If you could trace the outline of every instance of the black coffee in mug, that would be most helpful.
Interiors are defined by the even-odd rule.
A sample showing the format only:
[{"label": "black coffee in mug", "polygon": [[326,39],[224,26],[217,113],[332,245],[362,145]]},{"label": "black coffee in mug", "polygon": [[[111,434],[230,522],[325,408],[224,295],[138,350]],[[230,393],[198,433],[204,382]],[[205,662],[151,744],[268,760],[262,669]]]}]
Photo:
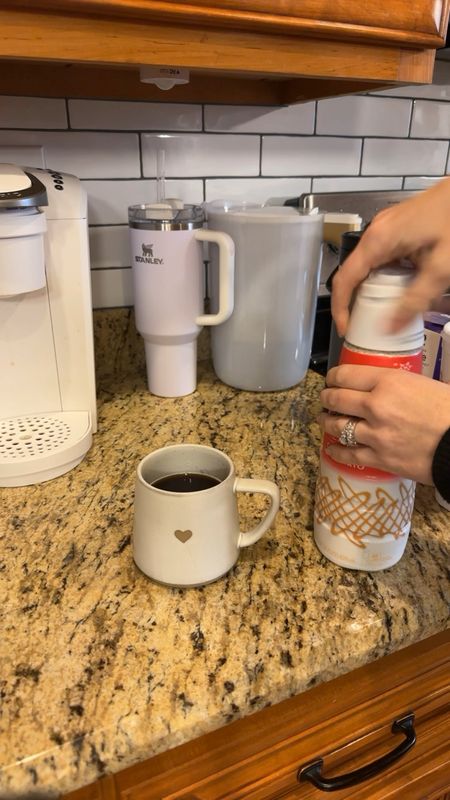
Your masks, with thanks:
[{"label": "black coffee in mug", "polygon": [[185,473],[170,474],[169,475],[159,478],[151,484],[154,487],[165,491],[187,493],[196,492],[211,488],[220,483],[219,479],[213,476],[203,473]]}]

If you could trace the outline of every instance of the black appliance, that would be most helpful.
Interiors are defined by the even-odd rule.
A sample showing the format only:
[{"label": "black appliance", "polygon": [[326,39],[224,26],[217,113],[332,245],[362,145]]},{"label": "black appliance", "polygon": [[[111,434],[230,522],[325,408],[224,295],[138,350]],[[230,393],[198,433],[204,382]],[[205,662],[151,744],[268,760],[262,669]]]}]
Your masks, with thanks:
[{"label": "black appliance", "polygon": [[[365,227],[379,211],[420,193],[417,191],[389,191],[373,191],[330,193],[315,193],[303,194],[298,197],[287,200],[285,204],[305,210],[311,210],[316,207],[323,212],[342,212],[359,214],[362,219],[362,226]],[[324,241],[323,259],[313,338],[310,368],[322,374],[326,374],[329,350],[331,326],[331,305],[329,281],[330,277],[339,264],[339,249]]]}]

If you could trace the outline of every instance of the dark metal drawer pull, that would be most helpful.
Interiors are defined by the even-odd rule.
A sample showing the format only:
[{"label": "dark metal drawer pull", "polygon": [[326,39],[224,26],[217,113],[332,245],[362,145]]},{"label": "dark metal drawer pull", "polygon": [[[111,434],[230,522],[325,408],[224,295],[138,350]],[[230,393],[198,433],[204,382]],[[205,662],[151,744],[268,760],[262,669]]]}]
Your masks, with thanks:
[{"label": "dark metal drawer pull", "polygon": [[416,742],[416,736],[414,728],[414,715],[411,711],[405,716],[394,721],[391,729],[393,733],[403,732],[406,737],[404,741],[388,753],[365,766],[343,775],[332,778],[326,778],[321,774],[323,759],[319,758],[299,770],[297,774],[298,781],[309,781],[316,787],[324,791],[334,791],[355,785],[380,773],[410,750]]}]

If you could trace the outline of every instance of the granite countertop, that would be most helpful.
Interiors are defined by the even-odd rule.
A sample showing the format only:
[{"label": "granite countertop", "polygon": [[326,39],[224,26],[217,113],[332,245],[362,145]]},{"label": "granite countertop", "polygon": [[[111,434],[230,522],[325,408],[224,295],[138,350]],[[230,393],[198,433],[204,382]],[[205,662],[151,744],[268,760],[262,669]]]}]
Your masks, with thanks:
[{"label": "granite countertop", "polygon": [[[1,669],[0,748],[0,798],[53,797],[177,745],[442,630],[449,619],[449,515],[435,503],[432,488],[418,486],[412,532],[402,561],[386,572],[354,574],[330,563],[317,551],[312,538],[313,504],[320,434],[316,421],[323,378],[313,373],[291,391],[263,394],[239,392],[217,381],[208,361],[199,361],[198,392],[180,399],[158,399],[147,393],[142,349],[128,311],[98,314],[96,328],[99,428],[90,451],[78,468],[46,484],[1,491],[0,610]],[[133,564],[130,540],[132,525],[134,473],[139,459],[157,447],[182,441],[212,445],[227,452],[235,462],[238,476],[274,479],[281,488],[281,509],[273,527],[256,545],[244,550],[238,564],[225,578],[200,589],[171,589],[151,583]],[[239,500],[244,528],[255,524],[262,500],[246,497]]]}]

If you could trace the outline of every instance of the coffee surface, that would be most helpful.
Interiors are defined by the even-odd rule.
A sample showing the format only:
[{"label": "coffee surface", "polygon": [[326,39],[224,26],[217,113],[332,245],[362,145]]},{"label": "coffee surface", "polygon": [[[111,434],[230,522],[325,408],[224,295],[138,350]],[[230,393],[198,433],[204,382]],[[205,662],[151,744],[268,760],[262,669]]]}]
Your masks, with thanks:
[{"label": "coffee surface", "polygon": [[158,479],[152,483],[153,487],[166,491],[173,492],[181,492],[185,493],[196,492],[211,488],[220,483],[219,479],[210,475],[202,473],[190,473],[179,473],[168,475]]}]

